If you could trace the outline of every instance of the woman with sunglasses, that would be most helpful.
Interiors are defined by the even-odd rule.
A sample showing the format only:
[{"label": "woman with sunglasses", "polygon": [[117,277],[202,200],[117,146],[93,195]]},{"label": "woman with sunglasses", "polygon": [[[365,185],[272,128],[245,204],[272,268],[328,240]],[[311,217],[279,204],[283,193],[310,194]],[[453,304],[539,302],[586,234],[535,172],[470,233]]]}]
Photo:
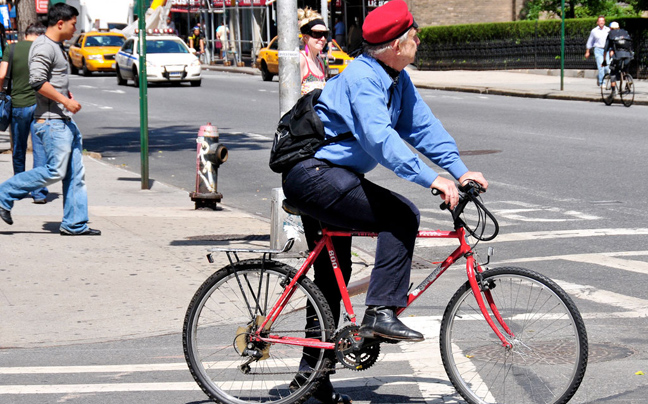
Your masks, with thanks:
[{"label": "woman with sunglasses", "polygon": [[300,30],[304,44],[304,50],[300,52],[300,68],[302,80],[301,93],[303,95],[317,88],[321,89],[324,87],[326,79],[326,67],[320,55],[327,43],[329,32],[325,22],[319,13],[309,8],[298,9],[298,18]]}]

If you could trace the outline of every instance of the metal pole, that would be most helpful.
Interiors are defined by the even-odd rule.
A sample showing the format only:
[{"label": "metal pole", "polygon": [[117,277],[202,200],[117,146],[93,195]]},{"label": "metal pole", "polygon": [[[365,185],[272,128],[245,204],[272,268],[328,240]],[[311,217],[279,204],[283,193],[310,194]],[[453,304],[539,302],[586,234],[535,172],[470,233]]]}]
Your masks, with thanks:
[{"label": "metal pole", "polygon": [[562,17],[561,18],[561,73],[560,90],[563,91],[564,89],[564,69],[565,47],[565,0],[561,0],[561,13]]},{"label": "metal pole", "polygon": [[282,0],[277,2],[277,20],[279,48],[279,76],[280,114],[282,115],[290,109],[295,104],[299,97],[300,93],[300,87],[299,38],[297,15],[297,0]]},{"label": "metal pole", "polygon": [[328,12],[328,1],[326,0],[322,0],[320,1],[321,13],[322,17],[325,22],[327,22],[327,26],[329,25]]},{"label": "metal pole", "polygon": [[140,131],[141,153],[141,189],[149,189],[149,175],[148,152],[148,114],[147,91],[146,49],[146,27],[145,14],[146,10],[145,1],[140,1],[138,13],[139,41],[139,90],[140,112]]}]

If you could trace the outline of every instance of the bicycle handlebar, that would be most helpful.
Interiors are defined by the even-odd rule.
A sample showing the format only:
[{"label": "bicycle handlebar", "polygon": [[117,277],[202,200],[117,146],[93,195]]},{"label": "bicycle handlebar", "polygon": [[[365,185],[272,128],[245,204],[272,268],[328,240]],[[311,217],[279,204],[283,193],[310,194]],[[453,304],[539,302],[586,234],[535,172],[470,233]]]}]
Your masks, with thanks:
[{"label": "bicycle handlebar", "polygon": [[[453,209],[449,209],[449,207],[444,201],[440,206],[440,210],[449,210],[452,215],[454,224],[456,229],[463,227],[467,230],[469,234],[481,241],[489,241],[494,239],[497,235],[499,231],[499,226],[496,219],[485,207],[481,201],[479,195],[485,191],[483,187],[477,182],[469,180],[465,184],[457,186],[460,192],[458,205]],[[469,202],[473,202],[477,210],[479,220],[475,229],[471,229],[460,216]],[[487,237],[482,236],[485,228],[487,216],[493,222],[494,228],[493,234]],[[433,187],[432,194],[438,196],[441,192]],[[481,227],[481,233],[477,234],[478,227]]]}]

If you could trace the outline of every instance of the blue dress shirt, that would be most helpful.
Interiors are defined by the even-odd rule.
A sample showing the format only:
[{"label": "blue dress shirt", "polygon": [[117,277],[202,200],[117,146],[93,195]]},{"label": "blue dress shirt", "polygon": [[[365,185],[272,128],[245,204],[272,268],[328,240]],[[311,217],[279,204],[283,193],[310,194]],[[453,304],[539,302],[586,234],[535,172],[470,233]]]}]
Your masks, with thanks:
[{"label": "blue dress shirt", "polygon": [[406,71],[401,71],[395,82],[382,66],[373,58],[362,54],[339,75],[328,81],[316,106],[316,110],[324,125],[327,138],[351,131],[355,138],[326,145],[316,152],[315,158],[326,160],[333,164],[346,167],[357,173],[367,173],[380,163],[405,179],[429,188],[438,175],[409,148],[405,141],[437,165],[446,170],[457,180],[468,171],[461,159],[455,142],[419,95]]}]

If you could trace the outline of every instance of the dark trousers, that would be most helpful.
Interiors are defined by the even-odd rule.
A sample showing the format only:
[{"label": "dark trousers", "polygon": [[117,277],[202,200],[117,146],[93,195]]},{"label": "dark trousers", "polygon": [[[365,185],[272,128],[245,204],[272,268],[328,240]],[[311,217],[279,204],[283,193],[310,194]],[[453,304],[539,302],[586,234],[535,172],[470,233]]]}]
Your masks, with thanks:
[{"label": "dark trousers", "polygon": [[[333,166],[326,162],[312,158],[299,163],[283,175],[283,188],[286,198],[303,212],[324,223],[341,228],[363,231],[370,231],[379,233],[374,270],[372,272],[366,300],[366,305],[379,305],[405,307],[407,299],[413,250],[419,223],[419,212],[412,202],[398,194],[377,185],[367,180],[363,176],[341,167]],[[344,251],[350,250],[350,243]]]}]

